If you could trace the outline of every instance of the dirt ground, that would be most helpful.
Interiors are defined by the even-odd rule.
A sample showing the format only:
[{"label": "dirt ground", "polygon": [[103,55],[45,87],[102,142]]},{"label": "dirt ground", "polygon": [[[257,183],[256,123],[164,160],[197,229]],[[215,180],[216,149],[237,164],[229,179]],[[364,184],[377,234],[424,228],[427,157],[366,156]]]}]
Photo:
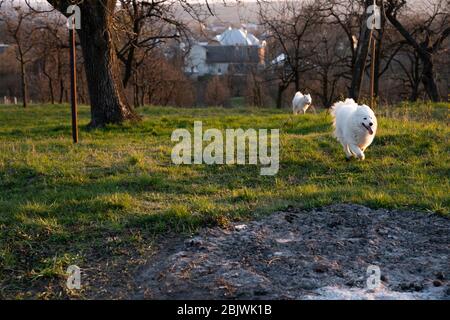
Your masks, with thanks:
[{"label": "dirt ground", "polygon": [[[130,298],[137,299],[450,299],[450,219],[430,213],[379,209],[375,210],[359,205],[339,204],[309,211],[298,210],[292,208],[285,212],[277,212],[263,219],[245,224],[234,223],[227,229],[215,228],[205,229],[191,239],[170,239],[162,242],[158,251],[136,274],[134,292]],[[367,288],[367,268],[371,265],[377,265],[381,271],[381,284],[374,291]]]}]

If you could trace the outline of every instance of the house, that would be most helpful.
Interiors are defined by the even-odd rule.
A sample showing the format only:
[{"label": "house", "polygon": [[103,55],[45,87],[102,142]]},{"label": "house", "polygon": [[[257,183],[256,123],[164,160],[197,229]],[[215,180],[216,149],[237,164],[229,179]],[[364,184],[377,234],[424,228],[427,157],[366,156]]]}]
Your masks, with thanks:
[{"label": "house", "polygon": [[9,47],[9,45],[4,44],[0,44],[0,54],[4,53]]},{"label": "house", "polygon": [[264,65],[265,61],[265,42],[258,39],[252,34],[243,29],[234,29],[230,28],[207,42],[198,42],[192,46],[187,56],[185,66],[185,72],[192,76],[217,75],[229,74],[238,75],[245,75],[254,69]]},{"label": "house", "polygon": [[215,38],[221,45],[228,46],[259,46],[260,42],[254,35],[250,33],[245,29],[234,29],[230,27],[230,28],[221,34],[216,36]]}]

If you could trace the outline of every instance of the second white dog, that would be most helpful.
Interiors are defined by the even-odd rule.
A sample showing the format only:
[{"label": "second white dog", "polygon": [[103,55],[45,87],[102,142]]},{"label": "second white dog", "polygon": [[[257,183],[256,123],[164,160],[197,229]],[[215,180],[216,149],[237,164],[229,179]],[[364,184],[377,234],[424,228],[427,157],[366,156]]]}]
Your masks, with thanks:
[{"label": "second white dog", "polygon": [[335,130],[334,134],[337,139],[342,145],[347,158],[348,159],[354,156],[362,160],[365,160],[365,150],[373,142],[377,129],[377,120],[375,115],[371,108],[366,105],[359,105],[352,99],[347,99],[343,102],[338,102],[334,104],[331,112],[334,118],[334,124]]},{"label": "second white dog", "polygon": [[292,102],[293,110],[293,112],[295,115],[300,113],[302,111],[304,115],[310,106],[312,103],[312,99],[310,94],[304,95],[299,91],[295,94],[295,95]]}]

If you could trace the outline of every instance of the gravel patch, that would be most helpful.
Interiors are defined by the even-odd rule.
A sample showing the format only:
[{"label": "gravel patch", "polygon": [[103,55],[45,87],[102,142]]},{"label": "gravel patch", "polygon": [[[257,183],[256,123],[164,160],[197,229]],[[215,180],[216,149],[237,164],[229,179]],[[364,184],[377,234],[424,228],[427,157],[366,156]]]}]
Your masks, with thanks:
[{"label": "gravel patch", "polygon": [[[338,204],[308,211],[292,209],[285,212],[276,212],[266,218],[245,224],[237,222],[226,229],[216,228],[203,229],[197,236],[187,239],[167,240],[161,245],[160,249],[138,273],[135,280],[138,288],[132,298],[139,299],[450,299],[450,219],[431,213],[378,209],[374,210],[360,205]],[[372,291],[367,288],[367,268],[371,265],[377,265],[381,271],[381,285]]]}]

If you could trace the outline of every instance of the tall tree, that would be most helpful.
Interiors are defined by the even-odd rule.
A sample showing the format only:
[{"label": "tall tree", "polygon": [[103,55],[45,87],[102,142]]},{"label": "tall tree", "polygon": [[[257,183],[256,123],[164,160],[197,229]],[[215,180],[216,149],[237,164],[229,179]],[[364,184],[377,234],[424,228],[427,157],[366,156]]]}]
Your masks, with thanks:
[{"label": "tall tree", "polygon": [[[77,2],[81,12],[81,29],[77,31],[80,41],[84,58],[84,65],[88,84],[91,106],[91,118],[90,127],[101,127],[109,123],[120,123],[126,120],[137,120],[139,117],[127,101],[125,95],[120,73],[116,51],[116,46],[113,37],[114,32],[113,27],[113,21],[116,10],[117,0],[86,0]],[[51,5],[66,16],[67,8],[74,2],[68,0],[47,0]]]},{"label": "tall tree", "polygon": [[387,0],[386,17],[402,36],[405,40],[416,52],[422,63],[422,68],[421,81],[430,99],[434,101],[439,101],[439,94],[435,79],[435,70],[433,56],[441,49],[444,42],[450,35],[449,19],[448,10],[449,6],[448,1],[442,0],[438,0],[428,4],[431,9],[426,16],[427,12],[421,12],[426,18],[419,24],[417,32],[408,31],[398,17],[401,9],[405,8],[406,4],[406,0]]},{"label": "tall tree", "polygon": [[348,52],[347,63],[348,72],[341,75],[346,79],[351,80],[357,59],[358,39],[360,37],[363,18],[362,10],[364,4],[359,0],[331,0],[329,8],[332,19],[327,20],[332,26],[337,25],[344,32],[346,41],[345,40],[346,46]]},{"label": "tall tree", "polygon": [[310,59],[315,68],[306,76],[313,81],[308,81],[308,85],[314,82],[316,85],[311,87],[309,90],[319,97],[324,107],[328,108],[332,105],[336,98],[338,89],[344,80],[344,76],[347,71],[346,64],[348,53],[348,49],[345,45],[345,36],[341,33],[336,31],[335,26],[324,23],[320,26],[316,32],[317,36],[316,43],[313,50],[315,54]]},{"label": "tall tree", "polygon": [[[357,99],[361,90],[362,81],[369,68],[369,64],[367,61],[369,45],[370,31],[367,27],[367,21],[371,14],[366,13],[368,5],[373,5],[373,0],[368,1],[362,0],[331,0],[330,13],[333,18],[330,22],[339,26],[345,34],[349,54],[347,60],[347,64],[348,72],[342,74],[343,77],[351,81],[349,89],[350,96]],[[374,84],[374,92],[376,97],[379,96],[381,76],[387,72],[391,63],[403,44],[395,38],[392,39],[392,31],[386,23],[384,11],[384,0],[376,0],[375,3],[380,9],[380,29],[378,29],[372,34],[376,41]],[[364,74],[364,66],[367,64],[366,69]]]},{"label": "tall tree", "polygon": [[[147,56],[162,45],[173,39],[177,40],[187,33],[188,28],[177,16],[178,3],[177,0],[144,1],[138,0],[120,0],[120,6],[121,10],[117,16],[118,23],[123,27],[118,29],[120,29],[120,39],[118,46],[117,54],[124,67],[123,82],[124,87],[127,87],[130,80],[135,72],[144,62]],[[197,10],[192,10],[192,13],[198,13]]]},{"label": "tall tree", "polygon": [[323,8],[324,3],[320,1],[307,1],[303,2],[288,0],[271,2],[258,1],[258,15],[260,24],[264,27],[268,34],[269,45],[275,50],[275,56],[273,61],[268,67],[275,69],[275,74],[279,75],[279,88],[277,102],[277,107],[281,108],[281,98],[283,91],[287,89],[290,83],[294,83],[296,92],[300,90],[300,82],[302,73],[315,68],[307,61],[314,53],[310,50],[305,50],[307,45],[314,37],[311,31],[318,23],[324,19],[323,12],[328,11]]},{"label": "tall tree", "polygon": [[33,60],[33,30],[32,21],[35,14],[33,11],[24,9],[20,6],[14,6],[12,1],[11,3],[12,11],[4,12],[0,12],[0,20],[4,23],[7,34],[16,47],[16,60],[18,61],[20,68],[21,86],[23,107],[27,109],[28,103],[28,82],[27,67]]},{"label": "tall tree", "polygon": [[371,38],[371,30],[367,26],[367,22],[372,14],[367,12],[368,7],[373,4],[373,0],[364,0],[364,11],[363,18],[361,22],[361,30],[359,39],[357,43],[356,56],[355,62],[352,75],[352,80],[349,94],[351,98],[358,100],[364,75],[364,71],[368,55]]},{"label": "tall tree", "polygon": [[399,57],[394,58],[395,64],[399,67],[401,72],[395,72],[393,76],[402,83],[402,87],[410,89],[409,100],[414,102],[419,98],[421,77],[421,61],[416,51],[411,49],[410,47],[406,47],[401,51],[399,53]]}]

